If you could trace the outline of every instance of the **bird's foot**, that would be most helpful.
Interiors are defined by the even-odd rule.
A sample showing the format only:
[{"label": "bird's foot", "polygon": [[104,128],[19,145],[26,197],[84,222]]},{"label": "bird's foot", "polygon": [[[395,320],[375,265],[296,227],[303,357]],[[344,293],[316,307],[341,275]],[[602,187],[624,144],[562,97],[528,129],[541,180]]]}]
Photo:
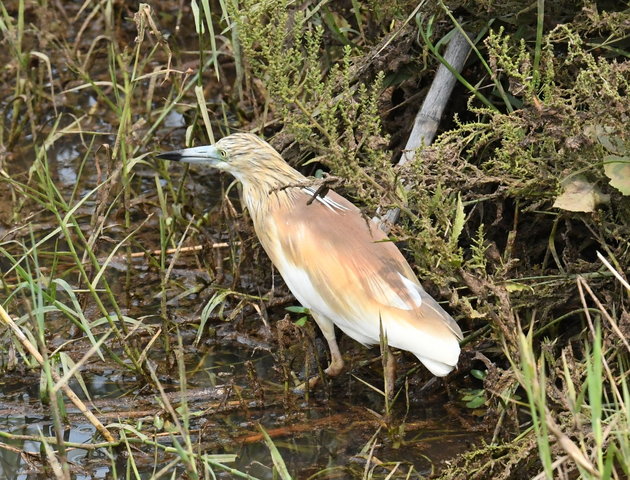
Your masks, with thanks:
[{"label": "bird's foot", "polygon": [[[342,372],[344,368],[344,364],[343,360],[340,356],[338,357],[334,357],[329,366],[324,370],[323,374],[329,377],[334,377],[338,375]],[[308,389],[309,391],[315,387],[319,382],[322,378],[322,375],[317,375],[310,378],[293,389],[293,392],[297,394],[304,394]]]},{"label": "bird's foot", "polygon": [[315,376],[311,377],[306,381],[293,388],[293,393],[300,395],[304,395],[307,391],[311,391],[319,382],[321,378],[318,374]]},{"label": "bird's foot", "polygon": [[330,364],[324,371],[327,376],[333,377],[337,376],[343,372],[344,366],[344,362],[341,356],[336,357],[334,355]]}]

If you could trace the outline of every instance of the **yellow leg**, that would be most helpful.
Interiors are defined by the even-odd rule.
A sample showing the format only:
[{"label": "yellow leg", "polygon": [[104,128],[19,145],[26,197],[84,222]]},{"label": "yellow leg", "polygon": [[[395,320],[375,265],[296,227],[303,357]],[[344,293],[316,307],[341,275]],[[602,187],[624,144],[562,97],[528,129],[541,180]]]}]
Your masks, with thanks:
[{"label": "yellow leg", "polygon": [[337,343],[335,333],[333,322],[327,318],[314,312],[311,312],[315,320],[327,341],[331,356],[331,361],[329,365],[325,370],[326,374],[331,377],[339,375],[343,370],[344,366],[344,362]]},{"label": "yellow leg", "polygon": [[[333,322],[327,318],[314,312],[310,312],[323,334],[328,344],[331,356],[331,361],[329,365],[324,371],[325,374],[331,377],[339,375],[343,370],[344,366],[344,362],[337,343],[335,333]],[[308,388],[310,389],[316,386],[320,379],[319,375],[311,377],[308,381]],[[299,392],[306,390],[306,382],[297,387],[295,390]]]}]

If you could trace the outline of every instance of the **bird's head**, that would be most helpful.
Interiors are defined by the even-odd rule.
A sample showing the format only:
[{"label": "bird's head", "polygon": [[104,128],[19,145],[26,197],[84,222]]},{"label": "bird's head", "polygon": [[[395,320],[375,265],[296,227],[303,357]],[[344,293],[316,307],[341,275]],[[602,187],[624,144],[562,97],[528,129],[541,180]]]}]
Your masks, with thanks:
[{"label": "bird's head", "polygon": [[223,138],[212,145],[200,146],[159,154],[157,158],[207,166],[228,172],[245,184],[266,184],[289,183],[296,180],[296,176],[302,176],[287,164],[273,147],[255,135],[247,133],[236,133]]}]

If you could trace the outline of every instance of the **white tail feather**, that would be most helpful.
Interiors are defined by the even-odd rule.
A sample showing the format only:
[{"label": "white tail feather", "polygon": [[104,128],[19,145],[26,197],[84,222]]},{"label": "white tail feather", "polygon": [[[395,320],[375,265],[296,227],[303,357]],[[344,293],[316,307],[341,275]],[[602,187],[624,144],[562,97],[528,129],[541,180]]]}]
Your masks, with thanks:
[{"label": "white tail feather", "polygon": [[448,375],[456,366],[444,363],[430,359],[416,354],[416,356],[422,363],[433,375],[441,377]]}]

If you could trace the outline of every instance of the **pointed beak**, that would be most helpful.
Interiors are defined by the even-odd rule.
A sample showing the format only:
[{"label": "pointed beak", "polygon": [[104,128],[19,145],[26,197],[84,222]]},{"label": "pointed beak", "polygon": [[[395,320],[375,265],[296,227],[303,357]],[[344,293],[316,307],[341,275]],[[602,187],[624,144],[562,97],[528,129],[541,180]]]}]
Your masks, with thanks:
[{"label": "pointed beak", "polygon": [[157,158],[165,160],[175,161],[179,161],[181,158],[181,150],[177,150],[177,151],[166,152],[159,154],[156,155]]},{"label": "pointed beak", "polygon": [[155,156],[158,158],[166,160],[184,162],[194,164],[204,164],[212,167],[216,167],[218,163],[222,161],[219,151],[213,145],[208,145],[162,153]]}]

